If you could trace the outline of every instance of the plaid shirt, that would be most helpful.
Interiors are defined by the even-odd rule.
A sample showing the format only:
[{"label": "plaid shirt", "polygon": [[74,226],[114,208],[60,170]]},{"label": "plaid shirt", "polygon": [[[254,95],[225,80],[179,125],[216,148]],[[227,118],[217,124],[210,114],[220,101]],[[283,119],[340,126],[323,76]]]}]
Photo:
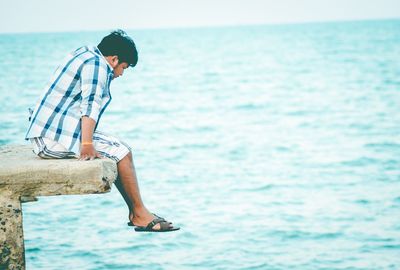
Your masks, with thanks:
[{"label": "plaid shirt", "polygon": [[97,47],[89,47],[85,46],[80,48],[68,55],[54,73],[50,81],[35,107],[30,118],[30,124],[25,139],[37,137],[44,137],[58,142],[70,151],[79,154],[80,150],[81,130],[81,116],[87,116],[96,121],[95,131],[102,114],[111,100],[111,96],[109,88],[113,75],[113,69],[98,49]]}]

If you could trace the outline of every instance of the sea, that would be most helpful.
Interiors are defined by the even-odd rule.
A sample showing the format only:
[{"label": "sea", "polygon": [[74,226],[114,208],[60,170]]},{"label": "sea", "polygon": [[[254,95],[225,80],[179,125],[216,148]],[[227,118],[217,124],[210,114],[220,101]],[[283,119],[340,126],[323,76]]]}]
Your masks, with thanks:
[{"label": "sea", "polygon": [[[131,146],[142,197],[148,209],[181,227],[180,231],[164,233],[138,233],[128,226],[128,208],[115,186],[106,194],[42,196],[37,201],[23,204],[23,222],[27,269],[78,269],[82,270],[181,269],[346,269],[350,270],[400,269],[400,19],[386,20],[191,28],[126,30],[136,43],[140,62],[111,83],[112,101],[102,117],[98,129],[116,135]],[[83,45],[96,45],[110,30],[91,32],[0,34],[0,145],[29,144],[24,138],[28,125],[28,108],[34,106],[53,72],[66,54]]]}]

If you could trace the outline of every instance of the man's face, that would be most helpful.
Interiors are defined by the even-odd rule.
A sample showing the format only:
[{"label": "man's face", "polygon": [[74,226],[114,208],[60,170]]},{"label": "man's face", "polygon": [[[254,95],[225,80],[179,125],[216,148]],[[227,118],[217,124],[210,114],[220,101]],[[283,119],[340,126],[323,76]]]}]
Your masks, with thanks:
[{"label": "man's face", "polygon": [[123,75],[125,69],[128,68],[128,64],[125,62],[123,62],[119,63],[119,61],[118,56],[114,55],[116,56],[107,56],[105,57],[107,61],[113,68],[114,75],[113,78],[114,79],[118,77]]},{"label": "man's face", "polygon": [[123,75],[125,69],[128,68],[128,64],[125,62],[121,62],[123,63],[118,64],[113,68],[114,72],[114,77],[113,77],[114,79],[119,77]]}]

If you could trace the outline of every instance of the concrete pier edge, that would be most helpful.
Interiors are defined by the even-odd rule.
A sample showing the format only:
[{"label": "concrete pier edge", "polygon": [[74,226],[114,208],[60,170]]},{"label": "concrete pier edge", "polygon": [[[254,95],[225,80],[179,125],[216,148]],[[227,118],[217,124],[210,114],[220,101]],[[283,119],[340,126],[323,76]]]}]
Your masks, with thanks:
[{"label": "concrete pier edge", "polygon": [[36,196],[48,196],[78,194],[90,194],[105,193],[111,190],[112,183],[116,180],[117,174],[117,167],[115,162],[109,159],[96,159],[92,161],[79,161],[75,159],[42,159],[36,156],[29,145],[4,145],[0,147],[0,270],[25,270],[25,251],[24,244],[23,223],[22,202],[26,202],[37,201]]}]

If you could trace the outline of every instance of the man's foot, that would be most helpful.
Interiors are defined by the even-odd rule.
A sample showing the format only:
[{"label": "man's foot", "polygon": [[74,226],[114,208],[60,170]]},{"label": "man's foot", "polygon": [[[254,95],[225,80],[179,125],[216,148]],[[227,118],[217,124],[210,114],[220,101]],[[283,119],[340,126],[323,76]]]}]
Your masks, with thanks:
[{"label": "man's foot", "polygon": [[[135,226],[134,229],[135,231],[140,232],[164,232],[175,231],[181,229],[178,227],[171,227],[171,223],[162,218],[156,218],[146,226]],[[158,224],[160,224],[160,229],[154,229],[154,226]]]},{"label": "man's foot", "polygon": [[[162,219],[170,225],[166,228],[171,228],[172,230],[173,226],[172,223],[167,221],[164,219],[156,215],[151,213],[146,209],[142,210],[135,210],[135,215],[131,214],[129,215],[129,219],[131,222],[133,226],[140,227],[145,227],[149,225],[153,220],[158,219]],[[165,224],[162,228],[160,223],[156,223],[155,225],[151,227],[154,230],[158,230],[165,229]]]}]

